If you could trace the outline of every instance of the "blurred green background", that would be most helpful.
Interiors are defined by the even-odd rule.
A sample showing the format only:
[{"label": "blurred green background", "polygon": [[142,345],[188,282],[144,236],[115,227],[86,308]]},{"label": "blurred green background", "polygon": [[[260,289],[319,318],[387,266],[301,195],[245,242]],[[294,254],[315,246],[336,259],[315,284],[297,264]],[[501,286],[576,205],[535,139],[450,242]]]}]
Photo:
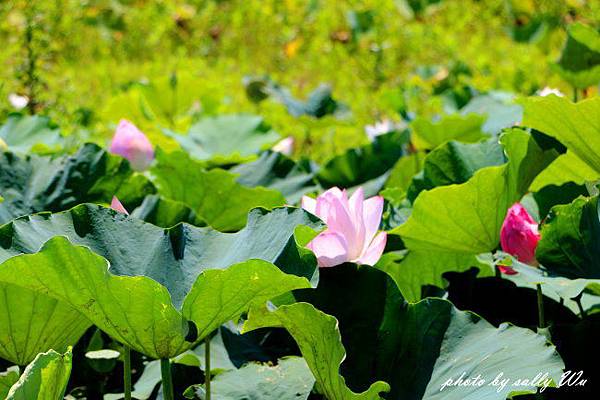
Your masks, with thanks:
[{"label": "blurred green background", "polygon": [[[75,143],[88,140],[106,144],[120,118],[130,119],[151,137],[152,142],[168,150],[176,148],[176,143],[161,132],[163,128],[185,133],[193,122],[207,115],[245,112],[258,114],[283,137],[290,135],[296,137],[295,157],[306,153],[318,161],[368,141],[363,127],[386,117],[398,121],[417,115],[428,117],[457,111],[476,94],[497,90],[528,96],[547,86],[558,88],[571,98],[572,88],[553,67],[560,57],[566,38],[566,27],[576,21],[595,27],[600,21],[600,1],[564,0],[371,0],[360,1],[290,0],[169,0],[147,1],[121,0],[11,0],[0,3],[0,62],[0,116],[3,120],[16,110],[9,100],[11,93],[29,97],[29,104],[20,112],[46,115]],[[300,107],[311,94],[319,106],[304,115],[287,109]]]}]

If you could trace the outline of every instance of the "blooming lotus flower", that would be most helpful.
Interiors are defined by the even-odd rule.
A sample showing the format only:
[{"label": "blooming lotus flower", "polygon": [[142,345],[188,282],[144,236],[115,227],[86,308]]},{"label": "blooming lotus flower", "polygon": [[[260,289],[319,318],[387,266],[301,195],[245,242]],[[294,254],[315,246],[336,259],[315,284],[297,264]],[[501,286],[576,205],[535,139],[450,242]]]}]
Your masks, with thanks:
[{"label": "blooming lotus flower", "polygon": [[287,156],[289,156],[293,153],[294,143],[295,142],[294,138],[290,136],[290,137],[285,138],[280,141],[273,146],[272,149],[273,151],[281,153]]},{"label": "blooming lotus flower", "polygon": [[128,160],[134,170],[142,171],[148,168],[154,159],[154,151],[152,145],[146,136],[132,123],[122,118],[117,128],[111,143],[110,148],[111,153],[120,155]]},{"label": "blooming lotus flower", "polygon": [[535,256],[535,251],[540,238],[537,222],[532,218],[524,207],[519,203],[515,203],[508,211],[502,226],[500,238],[503,251],[516,257],[520,261],[532,265],[538,265]]},{"label": "blooming lotus flower", "polygon": [[326,191],[315,199],[306,196],[302,197],[302,208],[319,217],[328,225],[327,229],[312,240],[307,247],[316,254],[319,267],[330,267],[347,262],[369,265],[373,265],[380,259],[386,244],[387,236],[385,232],[378,232],[383,210],[383,199],[380,195],[364,200],[364,192],[362,188],[358,188],[348,200],[347,192],[335,187]]},{"label": "blooming lotus flower", "polygon": [[113,196],[111,203],[111,208],[116,211],[124,214],[129,215],[128,211],[125,208],[116,196]]}]

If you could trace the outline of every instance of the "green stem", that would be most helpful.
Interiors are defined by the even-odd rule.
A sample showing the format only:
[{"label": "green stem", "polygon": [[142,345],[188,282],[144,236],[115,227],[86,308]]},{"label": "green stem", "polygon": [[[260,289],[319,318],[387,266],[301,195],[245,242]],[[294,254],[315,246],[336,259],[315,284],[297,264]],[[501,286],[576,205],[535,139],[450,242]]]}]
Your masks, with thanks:
[{"label": "green stem", "polygon": [[573,90],[573,101],[576,102],[578,101],[578,90],[574,85]]},{"label": "green stem", "polygon": [[537,300],[538,310],[539,328],[544,329],[546,326],[544,311],[543,296],[541,284],[536,284],[537,290]]},{"label": "green stem", "polygon": [[580,312],[581,318],[583,318],[587,317],[587,314],[582,305],[581,302],[582,293],[579,294],[579,295],[572,299],[577,303]]},{"label": "green stem", "polygon": [[211,374],[210,351],[210,335],[205,340],[205,394],[206,392],[205,400],[211,400]]},{"label": "green stem", "polygon": [[132,391],[131,368],[131,351],[129,346],[124,345],[123,349],[124,367],[124,396],[125,400],[132,400]]},{"label": "green stem", "polygon": [[170,360],[167,358],[161,358],[160,362],[161,366],[162,385],[163,389],[163,394],[164,400],[174,400],[174,394],[171,370]]}]

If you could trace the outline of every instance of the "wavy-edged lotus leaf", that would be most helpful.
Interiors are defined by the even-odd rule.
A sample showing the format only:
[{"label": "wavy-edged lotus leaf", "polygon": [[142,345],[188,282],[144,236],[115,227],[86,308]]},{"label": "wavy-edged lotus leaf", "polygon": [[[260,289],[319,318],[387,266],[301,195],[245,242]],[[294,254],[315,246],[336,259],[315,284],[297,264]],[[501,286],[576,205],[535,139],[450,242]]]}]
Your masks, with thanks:
[{"label": "wavy-edged lotus leaf", "polygon": [[238,173],[237,182],[248,187],[256,187],[260,186],[279,191],[286,199],[288,203],[293,204],[298,203],[303,195],[316,190],[318,186],[314,180],[314,168],[309,160],[304,159],[296,162],[279,152],[267,151],[261,154],[257,160],[247,163],[238,165],[230,170],[237,175]]},{"label": "wavy-edged lotus leaf", "polygon": [[[297,357],[290,357],[279,360],[277,365],[273,366],[257,363],[249,363],[241,368],[225,372],[218,375],[211,381],[211,398],[217,400],[259,399],[264,400],[307,400],[314,385],[315,380],[304,359]],[[205,391],[203,386],[198,385],[188,388],[184,394],[194,398],[204,398]]]},{"label": "wavy-edged lotus leaf", "polygon": [[6,400],[30,400],[34,399],[55,400],[63,400],[72,367],[72,354],[70,350],[63,354],[57,353],[54,349],[47,352],[39,354],[27,367],[19,379],[12,387],[7,395]]},{"label": "wavy-edged lotus leaf", "polygon": [[315,217],[301,209],[293,208],[278,208],[271,211],[256,208],[249,213],[248,224],[244,229],[236,233],[221,233],[209,227],[196,227],[186,224],[180,224],[168,229],[161,228],[98,205],[83,204],[64,212],[58,213],[43,213],[24,217],[14,220],[0,228],[0,262],[19,254],[37,252],[44,243],[54,236],[61,235],[67,236],[72,243],[87,246],[110,262],[112,275],[147,276],[164,286],[169,292],[175,306],[180,308],[184,298],[201,272],[210,269],[223,269],[233,264],[250,259],[259,259],[272,262],[285,272],[312,279],[316,268],[315,256],[296,242],[295,229],[303,225],[317,229],[323,224]]},{"label": "wavy-edged lotus leaf", "polygon": [[409,251],[406,255],[402,256],[392,253],[386,253],[375,266],[388,273],[394,280],[407,301],[416,302],[423,298],[422,293],[423,286],[432,285],[445,289],[446,283],[441,274],[450,271],[465,271],[476,266],[480,271],[480,276],[493,276],[493,269],[490,262],[474,255],[448,252],[414,251]]},{"label": "wavy-edged lotus leaf", "polygon": [[[226,269],[203,271],[187,291],[182,303],[175,306],[166,287],[146,276],[126,276],[113,274],[112,267],[106,259],[94,253],[86,247],[74,246],[65,237],[57,236],[46,242],[38,253],[22,255],[10,258],[0,266],[0,281],[43,293],[73,307],[113,338],[150,357],[159,358],[173,357],[190,348],[220,326],[224,322],[237,319],[252,304],[259,304],[291,290],[310,286],[306,279],[284,273],[271,263],[255,259],[233,265]],[[163,267],[163,274],[170,272],[169,268]]]},{"label": "wavy-edged lotus leaf", "polygon": [[500,138],[509,159],[506,164],[479,169],[467,183],[438,187],[428,191],[421,192],[415,201],[412,213],[406,223],[391,231],[391,233],[400,235],[407,247],[412,250],[437,251],[476,254],[492,251],[496,248],[499,242],[500,229],[508,208],[525,194],[535,176],[559,154],[553,149],[543,150],[532,136],[520,129],[510,129]]},{"label": "wavy-edged lotus leaf", "polygon": [[373,384],[365,393],[354,393],[347,387],[344,379],[339,373],[340,365],[345,357],[345,351],[341,341],[337,320],[333,317],[318,310],[309,303],[296,303],[288,306],[282,306],[273,312],[265,309],[251,309],[248,321],[244,325],[245,332],[264,327],[283,327],[294,337],[312,373],[316,380],[317,390],[328,399],[360,400],[381,399],[380,393],[389,391],[389,385],[380,381]]},{"label": "wavy-edged lotus leaf", "polygon": [[413,176],[420,172],[423,168],[424,160],[426,156],[424,152],[416,152],[401,157],[390,171],[389,177],[385,184],[385,188],[398,188],[406,191],[411,184]]},{"label": "wavy-edged lotus leaf", "polygon": [[[113,195],[128,182],[132,172],[127,161],[120,157],[111,155],[105,150],[93,144],[85,144],[74,155],[58,156],[57,157],[32,155],[21,157],[9,152],[0,153],[0,191],[5,200],[0,203],[0,224],[20,216],[43,211],[62,211],[81,203],[88,202],[109,203]],[[135,196],[140,196],[139,191]]]},{"label": "wavy-edged lotus leaf", "polygon": [[597,196],[592,197],[579,197],[569,205],[559,205],[552,208],[541,229],[541,238],[536,250],[536,258],[550,273],[572,279],[582,278],[587,279],[600,279],[600,231],[600,204]]},{"label": "wavy-edged lotus leaf", "polygon": [[282,194],[277,191],[261,187],[249,188],[236,182],[236,175],[221,169],[206,170],[201,162],[192,160],[186,153],[179,151],[168,153],[158,151],[155,164],[149,172],[150,178],[161,196],[183,203],[192,209],[200,219],[216,229],[223,231],[234,231],[243,227],[246,223],[246,217],[249,210],[256,207],[271,208],[284,205],[285,200]]},{"label": "wavy-edged lotus leaf", "polygon": [[63,353],[68,347],[75,344],[91,324],[87,319],[70,306],[47,296],[41,293],[37,293],[11,284],[0,283],[0,357],[19,365],[27,365],[40,353],[53,349]]},{"label": "wavy-edged lotus leaf", "polygon": [[[544,97],[532,97],[523,100],[525,109],[523,125],[540,131],[555,138],[568,148],[567,156],[571,152],[596,172],[596,178],[600,177],[600,154],[597,150],[600,146],[600,96],[574,103],[567,99],[553,95]],[[583,170],[584,176],[588,175],[589,171]]]},{"label": "wavy-edged lotus leaf", "polygon": [[267,87],[267,92],[276,100],[286,106],[289,113],[296,118],[305,115],[317,118],[321,118],[331,114],[337,117],[342,117],[348,114],[349,110],[346,105],[334,99],[332,95],[332,87],[328,84],[321,84],[310,93],[305,101],[296,99],[287,88],[270,81]]},{"label": "wavy-edged lotus leaf", "polygon": [[374,179],[381,176],[391,169],[398,160],[405,152],[409,139],[408,131],[395,131],[383,135],[377,136],[373,142],[367,145],[356,148],[350,149],[343,154],[334,157],[328,161],[319,170],[317,174],[317,180],[325,187],[337,186],[346,188],[358,185]]},{"label": "wavy-edged lotus leaf", "polygon": [[239,162],[250,159],[261,150],[274,144],[281,137],[266,124],[261,116],[246,114],[234,114],[230,115],[221,115],[213,117],[205,117],[190,127],[189,131],[184,135],[165,130],[166,134],[178,141],[182,148],[194,158],[201,160],[207,160],[213,158],[221,163],[233,161]]},{"label": "wavy-edged lotus leaf", "polygon": [[204,221],[197,217],[194,211],[184,204],[176,201],[164,198],[158,195],[149,195],[144,198],[141,204],[130,213],[132,217],[141,219],[163,228],[171,227],[179,223],[183,222],[198,226],[205,226]]},{"label": "wavy-edged lotus leaf", "polygon": [[30,116],[15,114],[9,116],[6,121],[0,128],[0,139],[6,143],[10,151],[21,154],[26,154],[32,151],[43,152],[54,150],[60,146],[61,138],[58,127],[52,125],[48,117],[36,115]]},{"label": "wavy-edged lotus leaf", "polygon": [[463,143],[455,141],[449,141],[435,148],[425,158],[422,173],[414,177],[411,185],[408,189],[408,197],[413,202],[422,190],[429,190],[435,187],[463,183],[472,177],[476,171],[485,167],[503,165],[506,161],[503,150],[497,141],[490,140],[485,142],[471,143]]},{"label": "wavy-edged lotus leaf", "polygon": [[[505,399],[511,391],[536,391],[534,386],[515,388],[508,386],[500,390],[493,386],[470,387],[449,385],[440,390],[450,379],[457,380],[463,372],[472,378],[479,374],[489,383],[501,372],[513,382],[518,378],[534,376],[539,372],[546,373],[557,383],[564,365],[553,346],[548,345],[545,338],[529,330],[505,324],[496,328],[473,313],[460,311],[446,300],[430,298],[414,304],[404,302],[398,289],[385,273],[370,267],[353,267],[347,264],[322,273],[320,284],[316,290],[301,290],[295,292],[337,318],[319,311],[313,305],[301,302],[271,310],[264,308],[252,310],[244,329],[249,330],[266,326],[284,326],[296,340],[316,379],[318,388],[334,388],[335,392],[326,393],[327,398],[345,399],[344,388],[338,385],[343,381],[337,374],[340,370],[350,387],[366,387],[368,381],[381,380],[389,383],[391,387],[386,399]],[[344,346],[348,354],[340,369],[340,358],[331,356],[344,352]],[[364,304],[362,293],[371,293],[368,304]],[[314,371],[329,371],[319,374]],[[343,364],[352,363],[351,367]]]},{"label": "wavy-edged lotus leaf", "polygon": [[486,120],[481,128],[483,132],[491,134],[497,134],[503,129],[511,127],[521,122],[523,115],[523,107],[515,102],[515,96],[511,93],[499,91],[491,91],[491,92],[473,97],[460,111],[463,115],[474,113],[486,116]]},{"label": "wavy-edged lotus leaf", "polygon": [[413,142],[416,148],[421,150],[432,149],[448,141],[453,140],[470,143],[478,141],[489,136],[483,132],[481,128],[486,119],[485,116],[472,113],[465,115],[454,114],[443,116],[439,121],[432,121],[423,117],[418,117],[413,120],[410,125],[413,131]]},{"label": "wavy-edged lotus leaf", "polygon": [[537,176],[530,186],[530,190],[536,192],[549,185],[561,186],[561,185],[572,182],[581,185],[587,182],[597,180],[600,176],[600,172],[596,171],[578,157],[572,151],[567,151],[566,153],[559,156],[544,170]]},{"label": "wavy-edged lotus leaf", "polygon": [[11,387],[18,381],[19,377],[19,371],[18,367],[14,366],[5,371],[0,373],[0,398],[5,399]]},{"label": "wavy-edged lotus leaf", "polygon": [[568,32],[567,40],[560,59],[555,67],[565,80],[575,87],[583,89],[600,83],[600,33],[592,27],[577,22],[568,26],[567,30]]}]

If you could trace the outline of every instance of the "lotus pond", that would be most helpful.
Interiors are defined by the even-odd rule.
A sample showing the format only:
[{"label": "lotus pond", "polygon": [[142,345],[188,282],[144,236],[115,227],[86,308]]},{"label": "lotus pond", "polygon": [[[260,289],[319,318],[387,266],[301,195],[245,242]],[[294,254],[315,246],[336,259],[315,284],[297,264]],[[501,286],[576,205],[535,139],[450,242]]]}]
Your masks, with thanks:
[{"label": "lotus pond", "polygon": [[600,202],[600,3],[591,1],[433,0],[354,1],[130,0],[13,0],[0,4],[0,58],[5,66],[0,72],[0,399],[21,400],[101,399],[302,400],[415,400],[594,399],[600,392]]}]

